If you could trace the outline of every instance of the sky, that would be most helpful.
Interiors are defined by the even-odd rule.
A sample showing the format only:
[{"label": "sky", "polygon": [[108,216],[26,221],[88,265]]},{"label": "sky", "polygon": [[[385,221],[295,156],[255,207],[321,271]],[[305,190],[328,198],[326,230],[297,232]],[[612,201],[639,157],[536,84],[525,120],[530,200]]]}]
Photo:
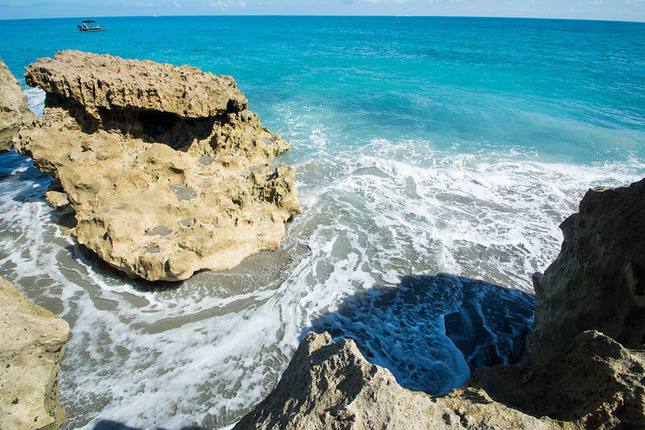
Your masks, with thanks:
[{"label": "sky", "polygon": [[405,15],[428,16],[480,16],[581,19],[634,21],[645,22],[645,0],[131,0],[0,0],[0,19],[76,17],[93,18],[108,16],[198,15]]}]

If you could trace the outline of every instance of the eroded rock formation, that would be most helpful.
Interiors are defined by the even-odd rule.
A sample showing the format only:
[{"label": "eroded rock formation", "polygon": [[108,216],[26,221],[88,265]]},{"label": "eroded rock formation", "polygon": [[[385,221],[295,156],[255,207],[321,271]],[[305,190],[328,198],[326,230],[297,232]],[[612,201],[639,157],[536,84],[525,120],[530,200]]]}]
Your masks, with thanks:
[{"label": "eroded rock formation", "polygon": [[36,117],[28,107],[27,100],[25,95],[16,79],[1,59],[0,60],[0,100],[0,153],[6,152],[10,151],[13,146],[13,141],[17,136],[21,127],[34,121]]},{"label": "eroded rock formation", "polygon": [[532,366],[497,366],[490,368],[480,368],[470,384],[483,388],[493,400],[537,416],[545,416],[571,423],[587,429],[614,428],[645,428],[645,352],[641,350],[630,350],[598,331],[587,331],[578,335],[564,352],[556,354],[546,363]]},{"label": "eroded rock formation", "polygon": [[571,216],[561,224],[564,240],[560,254],[543,275],[534,274],[534,284],[537,301],[535,324],[527,343],[527,358],[530,363],[544,362],[555,354],[564,350],[580,332],[587,330],[597,330],[614,339],[626,347],[635,348],[645,343],[645,179],[628,187],[614,188],[600,188],[589,190],[580,203],[578,213]]},{"label": "eroded rock formation", "polygon": [[[590,190],[581,203],[580,212],[561,224],[565,237],[561,254],[537,283],[536,333],[527,352],[527,365],[500,365],[489,368],[479,368],[468,384],[443,396],[432,396],[402,389],[387,370],[366,361],[351,340],[343,339],[334,343],[329,335],[311,333],[304,339],[276,388],[252,411],[237,424],[236,429],[292,428],[297,429],[348,429],[537,428],[564,429],[645,428],[645,351],[643,343],[645,307],[642,301],[645,199],[645,180],[624,188]],[[609,335],[594,330],[606,330]]]},{"label": "eroded rock formation", "polygon": [[59,400],[59,364],[63,354],[69,331],[69,326],[65,321],[41,307],[30,302],[11,284],[0,277],[0,341],[2,345],[0,349],[0,428],[5,429],[58,429],[66,420],[64,410]]},{"label": "eroded rock formation", "polygon": [[354,429],[415,429],[470,428],[520,428],[543,429],[560,427],[548,419],[539,419],[495,402],[483,390],[476,388],[466,388],[455,390],[444,396],[433,396],[403,389],[388,370],[370,363],[366,360],[351,339],[344,339],[334,343],[328,333],[318,334],[312,332],[305,337],[274,391],[250,413],[237,424],[235,429]]},{"label": "eroded rock formation", "polygon": [[288,220],[302,211],[297,195],[294,170],[284,164],[272,170],[266,162],[290,146],[277,135],[272,135],[247,108],[247,101],[231,77],[213,75],[188,66],[175,66],[72,51],[58,52],[54,59],[41,59],[27,68],[26,78],[29,85],[37,85],[46,91],[46,109],[36,128],[23,132],[15,150],[33,158],[36,166],[56,179],[54,187],[46,197],[56,207],[70,207],[75,212],[77,224],[70,232],[77,240],[113,266],[129,275],[151,280],[182,281],[200,269],[221,270],[233,267],[245,257],[258,251],[278,248]]}]

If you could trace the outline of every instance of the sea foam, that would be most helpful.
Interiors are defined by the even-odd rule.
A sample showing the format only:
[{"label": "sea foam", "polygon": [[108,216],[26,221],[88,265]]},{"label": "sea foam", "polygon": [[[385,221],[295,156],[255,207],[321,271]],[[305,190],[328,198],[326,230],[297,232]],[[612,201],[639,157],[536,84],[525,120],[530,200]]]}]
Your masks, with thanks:
[{"label": "sea foam", "polygon": [[[157,285],[128,281],[79,247],[56,226],[60,214],[47,207],[43,197],[50,180],[35,170],[27,160],[14,154],[3,155],[8,172],[1,183],[2,275],[15,282],[28,297],[58,312],[73,328],[61,369],[62,400],[72,428],[92,428],[102,422],[116,422],[138,427],[179,428],[193,423],[214,428],[230,425],[268,393],[282,373],[305,330],[312,327],[355,337],[375,362],[389,366],[404,385],[441,393],[466,381],[470,371],[466,359],[456,346],[461,340],[447,336],[443,316],[456,311],[456,304],[432,312],[423,306],[435,306],[427,292],[409,306],[428,319],[417,324],[397,323],[397,305],[381,308],[382,315],[358,306],[350,330],[323,318],[343,312],[346,297],[377,294],[376,286],[405,295],[401,280],[447,271],[524,291],[531,291],[530,274],[544,269],[557,253],[562,236],[556,226],[576,209],[576,203],[589,186],[629,182],[639,171],[622,165],[575,166],[543,163],[522,155],[481,154],[448,156],[427,150],[422,154],[418,141],[399,144],[376,140],[361,148],[332,155],[318,139],[292,140],[293,147],[314,146],[319,153],[297,162],[298,183],[305,212],[291,223],[281,251],[250,258],[241,268],[222,274],[202,273],[178,285]],[[270,267],[275,258],[279,269],[261,280],[253,268]],[[418,384],[431,369],[439,378]],[[374,317],[393,326],[372,324]],[[314,134],[325,140],[324,129]]]}]

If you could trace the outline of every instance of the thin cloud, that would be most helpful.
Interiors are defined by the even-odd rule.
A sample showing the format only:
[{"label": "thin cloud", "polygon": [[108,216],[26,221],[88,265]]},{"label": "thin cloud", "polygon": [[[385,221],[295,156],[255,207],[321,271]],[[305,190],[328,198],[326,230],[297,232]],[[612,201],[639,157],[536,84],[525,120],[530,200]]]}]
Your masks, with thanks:
[{"label": "thin cloud", "polygon": [[227,8],[230,7],[246,7],[248,2],[244,1],[237,2],[230,0],[217,0],[219,1],[209,3],[213,7]]}]

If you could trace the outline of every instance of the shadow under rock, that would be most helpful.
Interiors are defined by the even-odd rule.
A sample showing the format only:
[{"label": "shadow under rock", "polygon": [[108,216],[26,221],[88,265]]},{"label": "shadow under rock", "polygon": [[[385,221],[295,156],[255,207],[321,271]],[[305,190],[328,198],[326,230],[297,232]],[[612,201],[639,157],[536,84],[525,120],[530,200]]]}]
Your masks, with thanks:
[{"label": "shadow under rock", "polygon": [[157,292],[175,290],[181,288],[185,281],[169,282],[171,281],[149,281],[138,278],[130,278],[124,273],[120,271],[98,257],[96,253],[85,246],[78,243],[74,245],[70,245],[67,249],[72,256],[89,266],[103,278],[112,279],[120,281],[131,285],[134,290],[141,292]]},{"label": "shadow under rock", "polygon": [[140,430],[139,428],[133,427],[117,422],[109,420],[100,420],[93,428],[93,430]]},{"label": "shadow under rock", "polygon": [[517,363],[524,352],[526,339],[532,327],[535,307],[535,298],[527,293],[448,274],[440,274],[433,276],[405,276],[398,287],[377,287],[346,299],[337,311],[314,320],[311,329],[317,332],[329,331],[335,341],[344,337],[352,338],[368,361],[388,369],[404,388],[434,394],[442,394],[464,385],[477,367]]},{"label": "shadow under rock", "polygon": [[[100,420],[93,428],[93,430],[143,430],[136,427],[132,427],[115,421],[109,420]],[[192,425],[194,426],[186,426],[181,428],[180,430],[204,430],[203,427]],[[165,428],[161,427],[157,430],[165,430]]]}]

